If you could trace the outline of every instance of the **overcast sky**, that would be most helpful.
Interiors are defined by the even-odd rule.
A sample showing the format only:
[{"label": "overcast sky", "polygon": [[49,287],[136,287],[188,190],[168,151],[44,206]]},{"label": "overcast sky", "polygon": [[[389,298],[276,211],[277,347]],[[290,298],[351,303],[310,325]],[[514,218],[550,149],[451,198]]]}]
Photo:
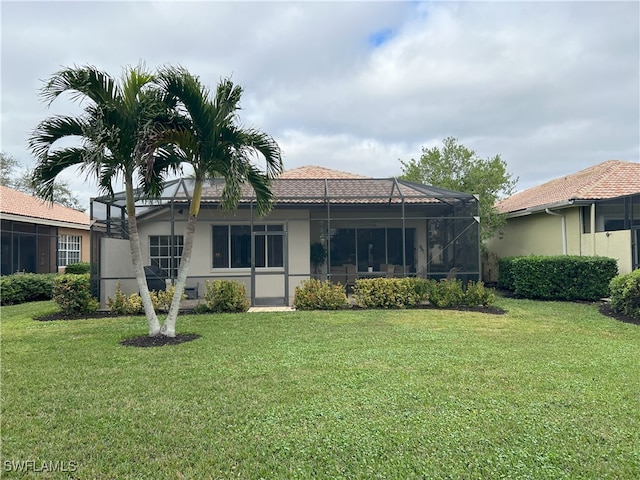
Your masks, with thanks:
[{"label": "overcast sky", "polygon": [[[258,128],[272,135],[282,147],[286,169],[307,165],[318,165],[376,177],[400,176],[402,160],[420,157],[422,147],[439,146],[442,139],[452,135],[483,158],[501,154],[521,190],[610,159],[640,161],[640,2],[336,2],[150,2],[17,2],[1,1],[2,58],[1,83],[1,150],[18,159],[25,168],[35,164],[25,144],[30,132],[45,116],[80,111],[68,99],[57,99],[48,110],[37,95],[43,81],[63,66],[90,64],[118,76],[124,67],[144,61],[151,70],[164,64],[181,64],[213,89],[221,77],[229,76],[244,88],[241,117],[243,125]],[[96,194],[95,183],[71,172],[65,178],[85,203]]]}]

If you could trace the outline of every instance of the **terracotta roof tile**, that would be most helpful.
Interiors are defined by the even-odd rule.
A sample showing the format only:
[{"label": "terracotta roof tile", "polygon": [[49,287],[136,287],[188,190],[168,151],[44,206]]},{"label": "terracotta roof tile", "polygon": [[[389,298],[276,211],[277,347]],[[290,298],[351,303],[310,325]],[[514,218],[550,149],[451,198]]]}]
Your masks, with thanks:
[{"label": "terracotta roof tile", "polygon": [[304,166],[285,171],[278,177],[282,179],[355,179],[372,178],[361,175],[327,168],[319,166]]},{"label": "terracotta roof tile", "polygon": [[33,219],[38,219],[62,222],[81,225],[89,227],[90,223],[90,219],[88,215],[73,209],[54,203],[52,204],[22,192],[4,186],[0,186],[0,212],[3,214],[11,214]]},{"label": "terracotta roof tile", "polygon": [[613,198],[640,193],[640,163],[615,160],[609,160],[567,176],[558,178],[515,194],[497,204],[498,210],[503,213],[509,213],[565,201],[576,200],[592,200]]}]

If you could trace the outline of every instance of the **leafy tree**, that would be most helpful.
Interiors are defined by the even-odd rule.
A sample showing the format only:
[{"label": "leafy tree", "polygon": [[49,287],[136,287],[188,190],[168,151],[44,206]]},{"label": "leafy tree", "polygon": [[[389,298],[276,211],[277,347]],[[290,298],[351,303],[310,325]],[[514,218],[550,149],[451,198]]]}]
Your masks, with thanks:
[{"label": "leafy tree", "polygon": [[[157,178],[150,185],[160,184],[168,172],[178,171],[183,163],[193,167],[194,189],[190,202],[188,222],[184,234],[184,246],[176,282],[175,292],[168,316],[162,327],[162,333],[167,336],[175,336],[175,325],[190,263],[197,219],[199,214],[204,180],[211,178],[225,178],[225,185],[222,196],[222,206],[230,211],[237,208],[243,184],[247,183],[255,190],[258,215],[266,214],[272,206],[273,197],[269,181],[283,171],[280,148],[272,137],[258,130],[239,126],[237,122],[240,98],[244,90],[227,79],[220,80],[213,98],[210,92],[198,79],[183,68],[166,67],[157,74],[157,82],[170,100],[174,100],[180,115],[173,122],[153,134],[146,150],[146,172],[148,176]],[[266,173],[252,163],[252,158],[265,160]],[[167,150],[167,146],[177,146],[178,152]]]},{"label": "leafy tree", "polygon": [[[31,195],[36,195],[36,189],[32,183],[32,174],[26,169],[18,173],[14,172],[19,166],[19,162],[13,157],[0,151],[0,184]],[[83,212],[87,210],[72,192],[67,181],[59,181],[54,183],[52,201],[61,205]]]},{"label": "leafy tree", "polygon": [[[83,114],[76,116],[59,115],[46,118],[36,127],[29,140],[30,149],[38,162],[31,178],[37,194],[48,201],[53,201],[56,177],[68,167],[79,166],[89,174],[96,174],[100,191],[113,195],[112,181],[121,176],[125,182],[126,204],[132,260],[149,327],[149,336],[160,334],[160,325],[154,310],[148,289],[143,267],[135,212],[134,189],[134,176],[139,172],[140,154],[138,146],[152,120],[166,115],[167,105],[153,86],[153,76],[142,67],[126,69],[121,79],[116,79],[92,66],[64,68],[55,74],[46,82],[41,95],[50,104],[63,93],[70,93],[74,100],[81,101],[84,107]],[[73,146],[60,146],[61,140],[76,139]],[[146,191],[154,191],[153,187],[145,184],[141,177]]]},{"label": "leafy tree", "polygon": [[422,154],[419,160],[412,159],[406,162],[401,160],[403,174],[401,178],[407,180],[452,190],[479,195],[479,202],[481,225],[481,238],[483,242],[492,237],[496,231],[504,225],[506,220],[504,214],[499,214],[495,206],[496,201],[512,194],[518,179],[513,179],[511,174],[507,172],[506,163],[499,155],[485,159],[479,158],[475,151],[469,149],[459,144],[457,138],[448,137],[443,140],[443,147],[422,148]]},{"label": "leafy tree", "polygon": [[3,152],[0,152],[0,185],[10,187],[12,187],[13,183],[14,171],[19,166],[19,162],[13,157]]}]

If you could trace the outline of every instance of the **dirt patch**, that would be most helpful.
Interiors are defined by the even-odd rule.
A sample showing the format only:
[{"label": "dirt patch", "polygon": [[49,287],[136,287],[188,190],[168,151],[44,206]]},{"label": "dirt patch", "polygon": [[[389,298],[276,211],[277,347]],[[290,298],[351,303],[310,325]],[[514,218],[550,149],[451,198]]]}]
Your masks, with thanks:
[{"label": "dirt patch", "polygon": [[169,337],[162,335],[160,335],[153,337],[146,335],[130,338],[123,340],[119,343],[125,346],[143,347],[159,347],[167,345],[175,345],[195,340],[202,336],[198,334],[176,334],[176,337]]}]

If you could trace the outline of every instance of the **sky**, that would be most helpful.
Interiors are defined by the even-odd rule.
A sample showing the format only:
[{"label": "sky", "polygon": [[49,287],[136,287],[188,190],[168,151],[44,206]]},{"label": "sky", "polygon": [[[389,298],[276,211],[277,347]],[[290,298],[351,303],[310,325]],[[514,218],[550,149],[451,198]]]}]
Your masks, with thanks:
[{"label": "sky", "polygon": [[[423,148],[439,147],[444,138],[453,137],[484,159],[500,154],[519,191],[610,159],[640,162],[640,1],[509,2],[334,1],[314,2],[292,1],[251,2],[183,1],[39,2],[1,0],[0,7],[1,39],[1,105],[0,150],[16,158],[26,170],[36,165],[26,143],[31,132],[46,116],[81,113],[81,106],[64,96],[47,107],[38,94],[45,80],[63,67],[91,64],[115,76],[142,61],[151,70],[164,65],[182,65],[213,89],[224,76],[244,87],[239,123],[269,133],[282,148],[285,170],[311,164],[376,177],[401,176],[401,160],[419,159]],[[83,203],[98,195],[95,182],[74,170],[62,176]]]}]

